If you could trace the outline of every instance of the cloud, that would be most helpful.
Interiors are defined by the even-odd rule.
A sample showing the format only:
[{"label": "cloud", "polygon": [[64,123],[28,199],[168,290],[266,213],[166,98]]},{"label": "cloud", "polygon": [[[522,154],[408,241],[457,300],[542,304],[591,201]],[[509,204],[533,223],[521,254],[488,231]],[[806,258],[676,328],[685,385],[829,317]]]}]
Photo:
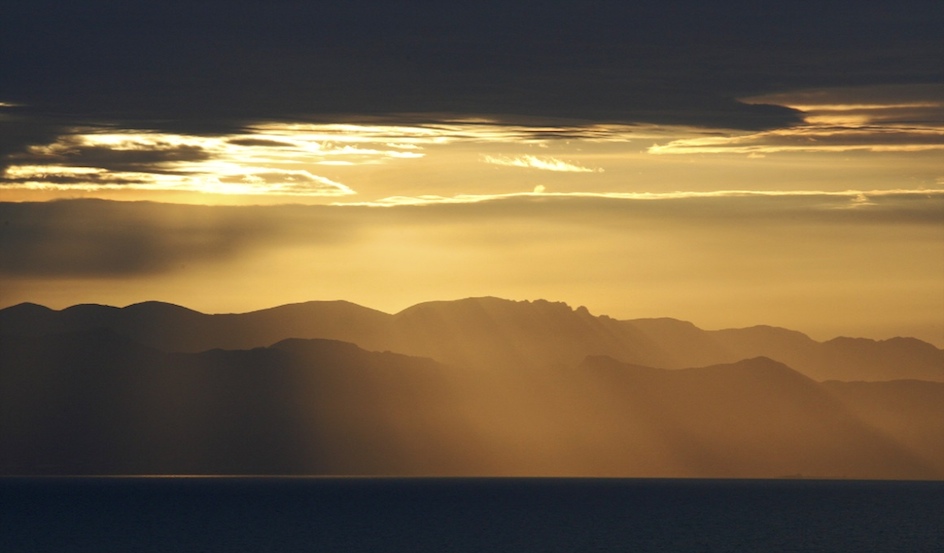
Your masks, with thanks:
[{"label": "cloud", "polygon": [[[230,175],[218,179],[225,193],[257,195],[267,194],[308,196],[308,195],[331,196],[340,196],[356,194],[353,190],[343,184],[324,177],[312,174],[304,170],[268,170]],[[207,191],[207,186],[201,191]]]},{"label": "cloud", "polygon": [[176,178],[183,179],[191,176],[185,166],[209,162],[214,154],[213,141],[200,138],[125,131],[121,132],[107,131],[97,128],[65,129],[47,143],[26,145],[21,151],[9,153],[4,160],[6,167],[0,179],[0,186],[9,188],[22,186],[31,188],[64,189],[74,186],[78,189],[94,190],[98,187],[159,187],[162,183],[167,184]]},{"label": "cloud", "polygon": [[567,162],[547,156],[540,156],[526,155],[514,157],[494,156],[485,155],[484,160],[486,163],[503,166],[529,168],[559,172],[576,172],[581,173],[598,172],[602,172],[602,169],[593,169]]},{"label": "cloud", "polygon": [[27,188],[51,191],[58,190],[62,191],[73,190],[96,190],[112,188],[125,189],[152,183],[154,179],[149,174],[125,172],[117,174],[99,168],[77,167],[59,167],[22,165],[9,168],[0,182],[0,186],[11,188]]},{"label": "cloud", "polygon": [[50,118],[44,117],[30,116],[15,109],[0,108],[0,176],[9,164],[9,160],[12,155],[23,152],[32,145],[47,144],[53,141],[58,137],[67,132],[60,121],[55,121]]},{"label": "cloud", "polygon": [[[777,172],[765,186],[787,188],[809,186],[818,188],[849,185],[795,181],[802,168],[783,170],[775,159],[752,161],[750,166],[724,159],[736,172],[719,179],[717,165],[691,166],[645,153],[641,146],[654,138],[675,138],[647,151],[651,154],[738,153],[755,159],[789,151],[817,152],[893,148],[897,151],[924,151],[944,145],[941,132],[933,128],[881,128],[875,125],[851,128],[822,125],[807,125],[757,133],[733,134],[729,131],[632,125],[537,125],[505,124],[491,120],[459,121],[449,119],[433,123],[365,124],[259,122],[239,133],[208,136],[83,127],[6,157],[10,164],[0,179],[0,188],[20,191],[9,199],[24,200],[64,197],[77,194],[122,199],[152,199],[222,203],[296,201],[325,203],[358,193],[361,205],[478,201],[494,192],[534,190],[537,185],[565,194],[574,181],[569,175],[604,172],[597,164],[607,164],[607,173],[593,177],[594,189],[582,192],[682,189],[695,190],[753,187],[756,179],[740,170]],[[856,168],[861,188],[898,187],[900,180],[890,173],[891,166],[880,176]],[[532,182],[522,183],[513,171],[489,171],[488,165],[546,172]],[[926,161],[910,182],[932,186],[938,174]],[[464,175],[463,189],[455,190],[458,176]],[[820,166],[811,165],[820,175],[829,176]],[[911,163],[900,155],[894,163]],[[377,166],[387,166],[390,170],[374,171]],[[448,177],[440,169],[448,165]]]},{"label": "cloud", "polygon": [[296,145],[290,142],[271,139],[255,138],[233,138],[228,140],[228,143],[239,146],[256,147],[279,148],[291,148]]},{"label": "cloud", "polygon": [[702,154],[731,153],[757,155],[785,152],[840,152],[859,151],[882,152],[918,152],[944,149],[944,92],[944,85],[888,85],[794,91],[749,98],[747,102],[779,103],[800,111],[806,124],[754,133],[739,133],[722,136],[686,138],[651,147],[648,151],[654,154]]},{"label": "cloud", "polygon": [[[304,158],[306,152],[295,142],[249,137],[207,137],[196,135],[166,134],[131,130],[109,131],[86,127],[70,130],[46,144],[33,144],[6,156],[7,166],[0,180],[0,186],[12,189],[91,192],[113,190],[196,192],[206,194],[235,194],[257,196],[267,194],[294,196],[334,196],[354,194],[353,190],[340,182],[300,169],[282,169],[264,165],[286,161],[285,151]],[[356,155],[371,155],[359,150]],[[342,150],[341,155],[351,154]]]},{"label": "cloud", "polygon": [[662,145],[656,144],[646,150],[652,154],[746,154],[754,156],[786,152],[845,152],[858,151],[881,152],[915,152],[944,150],[944,129],[920,129],[914,128],[867,126],[848,127],[816,125],[807,125],[787,129],[742,135],[718,137],[704,137],[675,140]]},{"label": "cloud", "polygon": [[10,159],[13,163],[28,165],[50,165],[80,167],[102,167],[116,172],[129,171],[162,172],[180,162],[197,162],[209,159],[211,155],[201,145],[191,144],[174,144],[152,139],[146,135],[127,137],[123,140],[110,143],[99,141],[95,135],[67,135],[48,145],[36,145],[29,147],[25,153],[11,155]]},{"label": "cloud", "polygon": [[391,148],[398,150],[417,150],[427,147],[460,142],[489,143],[522,143],[542,145],[549,141],[584,140],[603,142],[666,137],[678,132],[678,128],[647,124],[621,124],[584,121],[578,122],[557,119],[514,116],[501,116],[470,118],[453,114],[427,113],[390,115],[366,120],[342,123],[258,122],[243,131],[248,138],[240,138],[239,141],[258,139],[263,147],[266,140],[277,140],[280,144],[291,143],[298,148],[310,143],[315,151],[321,149],[330,150],[336,145],[359,145],[372,144],[376,151],[386,152]]},{"label": "cloud", "polygon": [[887,84],[881,85],[820,88],[787,91],[767,94],[742,99],[748,103],[777,104],[799,110],[807,117],[814,116],[822,113],[847,114],[851,116],[864,115],[873,120],[878,119],[888,122],[909,123],[928,121],[944,122],[944,103],[941,99],[944,94],[944,84]]},{"label": "cloud", "polygon": [[[19,151],[11,151],[3,158],[7,168],[0,176],[0,186],[10,189],[55,192],[80,191],[84,193],[134,191],[165,191],[233,195],[337,196],[355,193],[351,188],[334,178],[315,173],[314,165],[336,168],[412,163],[451,145],[479,148],[498,143],[509,147],[575,140],[624,143],[642,138],[665,137],[681,130],[638,125],[555,125],[545,122],[527,125],[482,119],[471,121],[446,118],[440,121],[420,123],[407,117],[399,122],[345,123],[257,122],[238,132],[208,136],[197,134],[167,133],[100,125],[59,129],[58,136],[35,135],[47,141],[39,143],[19,142]],[[549,156],[484,156],[487,163],[559,172],[603,172]]]},{"label": "cloud", "polygon": [[124,171],[109,171],[100,168],[33,166],[15,166],[8,169],[2,182],[4,187],[55,192],[81,191],[85,192],[124,191],[134,190],[152,192],[167,191],[212,194],[256,196],[272,195],[283,196],[343,196],[357,194],[354,190],[339,182],[301,170],[280,170],[268,168],[241,167],[217,174],[180,174],[148,173]]},{"label": "cloud", "polygon": [[[922,205],[936,205],[944,200],[944,189],[855,190],[832,191],[798,190],[725,190],[703,191],[651,192],[549,192],[539,184],[532,192],[522,192],[503,194],[459,194],[451,196],[431,195],[409,196],[392,196],[375,201],[361,202],[336,202],[336,206],[382,207],[507,203],[512,204],[538,202],[534,205],[554,204],[559,206],[580,205],[586,202],[599,202],[603,205],[641,205],[649,203],[653,205],[697,205],[706,209],[705,216],[723,207],[756,205],[757,213],[766,213],[768,209],[777,209],[782,215],[797,216],[792,207],[803,207],[802,211],[812,213],[827,210],[871,206],[875,207],[873,213],[888,209],[892,206],[912,205],[915,201]],[[742,216],[748,216],[749,209]]]}]

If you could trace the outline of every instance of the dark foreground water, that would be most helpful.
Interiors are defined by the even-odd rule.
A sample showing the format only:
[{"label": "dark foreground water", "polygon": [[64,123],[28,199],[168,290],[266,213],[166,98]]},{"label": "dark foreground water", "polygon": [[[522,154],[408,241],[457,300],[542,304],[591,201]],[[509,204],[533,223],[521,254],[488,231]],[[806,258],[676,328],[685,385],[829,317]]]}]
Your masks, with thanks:
[{"label": "dark foreground water", "polygon": [[152,478],[0,478],[0,552],[295,552],[677,552],[944,552],[944,482],[919,482],[522,479]]}]

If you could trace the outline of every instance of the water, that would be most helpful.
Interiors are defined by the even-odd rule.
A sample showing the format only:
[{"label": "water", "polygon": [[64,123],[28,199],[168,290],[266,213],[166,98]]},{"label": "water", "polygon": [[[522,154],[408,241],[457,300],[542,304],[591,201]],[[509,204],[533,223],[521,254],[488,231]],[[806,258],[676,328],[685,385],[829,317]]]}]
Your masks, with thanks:
[{"label": "water", "polygon": [[896,551],[940,553],[944,550],[944,482],[769,481],[585,479],[209,478],[0,478],[0,552],[130,552],[437,552],[831,552]]}]

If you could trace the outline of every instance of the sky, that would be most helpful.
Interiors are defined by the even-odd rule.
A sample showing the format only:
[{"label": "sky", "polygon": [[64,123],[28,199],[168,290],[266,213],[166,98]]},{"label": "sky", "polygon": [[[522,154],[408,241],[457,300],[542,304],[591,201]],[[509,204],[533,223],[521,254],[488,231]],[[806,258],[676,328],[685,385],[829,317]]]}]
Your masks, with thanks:
[{"label": "sky", "polygon": [[148,300],[168,301],[207,312],[239,312],[299,301],[345,299],[391,313],[423,301],[482,296],[563,301],[618,318],[675,316],[709,329],[769,324],[804,331],[815,338],[916,336],[944,348],[944,5],[937,1],[848,2],[521,2],[379,2],[227,1],[142,3],[112,0],[68,3],[39,0],[5,6],[0,31],[0,307],[28,301],[59,308],[83,302],[122,305]]}]

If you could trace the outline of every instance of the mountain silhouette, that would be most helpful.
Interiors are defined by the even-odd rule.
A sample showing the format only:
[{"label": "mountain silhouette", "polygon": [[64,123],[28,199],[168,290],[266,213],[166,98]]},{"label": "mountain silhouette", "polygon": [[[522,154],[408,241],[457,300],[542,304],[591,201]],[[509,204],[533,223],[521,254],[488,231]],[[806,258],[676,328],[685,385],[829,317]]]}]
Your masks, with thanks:
[{"label": "mountain silhouette", "polygon": [[688,322],[671,319],[640,319],[620,321],[606,316],[594,316],[584,307],[574,309],[564,303],[541,300],[517,301],[486,297],[422,303],[392,315],[343,301],[321,301],[293,304],[241,314],[205,314],[161,302],[148,302],[120,308],[96,305],[79,305],[56,312],[34,304],[23,304],[0,310],[0,333],[35,336],[51,333],[106,328],[139,342],[165,351],[197,352],[215,348],[242,349],[268,346],[285,338],[323,338],[352,342],[368,350],[389,351],[432,358],[447,364],[481,368],[570,366],[591,355],[606,355],[624,362],[663,368],[678,368],[726,363],[762,356],[778,360],[816,380],[881,380],[916,379],[944,382],[944,350],[911,337],[880,340],[840,338],[820,343],[797,331],[767,326],[707,331]]},{"label": "mountain silhouette", "polygon": [[165,351],[196,352],[217,348],[228,349],[244,349],[266,346],[283,339],[292,337],[315,338],[345,337],[349,341],[370,343],[371,337],[382,332],[390,315],[343,301],[328,301],[293,304],[241,314],[205,314],[172,304],[152,301],[119,308],[93,304],[76,305],[57,312],[34,304],[21,304],[0,310],[0,333],[23,335],[37,335],[104,328]]},{"label": "mountain silhouette", "polygon": [[589,356],[577,365],[493,371],[442,364],[429,358],[369,351],[350,343],[324,339],[285,339],[268,347],[237,350],[213,349],[195,353],[160,351],[105,328],[38,336],[0,336],[0,469],[4,474],[201,474],[494,475],[698,477],[776,477],[799,474],[817,477],[942,479],[944,474],[941,422],[944,418],[944,384],[920,381],[819,383],[777,361],[763,357],[700,368],[664,369],[620,362],[609,356]]},{"label": "mountain silhouette", "polygon": [[[839,399],[833,388],[817,382],[776,361],[763,357],[707,367],[676,370],[651,369],[624,364],[607,357],[592,357],[580,366],[594,381],[596,410],[618,414],[621,421],[646,421],[635,428],[653,437],[654,446],[638,454],[657,455],[659,465],[674,466],[681,472],[692,471],[717,477],[768,476],[798,474],[832,478],[863,477],[901,470],[919,478],[944,472],[944,453],[902,444],[899,431],[873,417],[861,417],[871,406],[866,398],[847,393]],[[919,391],[938,401],[907,420],[924,427],[913,427],[915,441],[941,442],[934,426],[944,413],[944,387],[936,383],[914,381]],[[908,400],[902,389],[875,390],[880,399],[894,405]]]},{"label": "mountain silhouette", "polygon": [[629,358],[640,363],[657,364],[669,355],[657,343],[636,332],[621,332],[615,320],[593,316],[584,308],[573,309],[564,303],[541,300],[518,302],[489,297],[443,302],[428,302],[411,307],[395,315],[393,321],[396,343],[404,351],[416,352],[454,364],[480,367],[523,366],[573,366],[589,354],[603,354]]},{"label": "mountain silhouette", "polygon": [[[449,445],[465,450],[464,433],[442,366],[431,360],[365,351],[352,344],[328,340],[283,341],[270,348],[243,350],[210,350],[199,353],[166,353],[134,342],[107,329],[32,337],[0,338],[0,410],[0,466],[4,473],[98,474],[434,474],[438,471],[462,472],[464,458]],[[449,441],[446,434],[440,426],[448,424]]]}]

